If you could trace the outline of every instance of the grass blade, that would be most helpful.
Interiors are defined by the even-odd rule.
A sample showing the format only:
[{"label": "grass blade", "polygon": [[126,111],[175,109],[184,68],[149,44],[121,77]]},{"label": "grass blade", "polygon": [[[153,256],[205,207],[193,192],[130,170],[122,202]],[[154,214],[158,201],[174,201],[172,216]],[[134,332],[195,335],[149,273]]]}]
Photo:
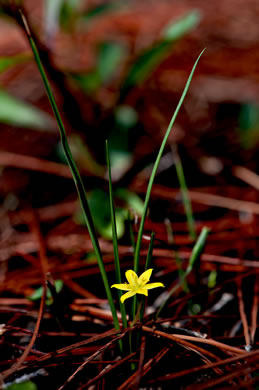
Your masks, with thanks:
[{"label": "grass blade", "polygon": [[[200,255],[205,245],[210,229],[207,227],[203,227],[203,228],[193,248],[189,261],[188,265],[186,270],[182,276],[181,280],[181,284],[183,284],[186,280],[187,276],[189,275],[193,268],[196,261]],[[161,305],[156,315],[156,319],[158,318],[161,312],[167,304],[170,298],[178,288],[178,284],[172,288],[169,292],[167,297],[163,303]]]},{"label": "grass blade", "polygon": [[205,49],[200,53],[193,67],[186,84],[183,92],[174,113],[170,122],[163,140],[154,165],[149,181],[148,185],[145,199],[144,204],[144,208],[142,218],[140,224],[137,241],[134,259],[134,271],[138,274],[139,266],[139,261],[140,253],[145,221],[147,214],[148,206],[152,188],[154,180],[158,167],[160,161],[168,138],[170,134],[173,125],[184,100],[188,90],[195,70],[199,60],[203,53]]},{"label": "grass blade", "polygon": [[151,235],[148,251],[146,260],[145,269],[146,270],[148,270],[150,268],[153,252],[154,243],[155,237],[155,233],[153,232],[152,231]]},{"label": "grass blade", "polygon": [[180,189],[183,201],[184,208],[187,220],[187,224],[189,231],[189,235],[191,239],[196,239],[196,236],[195,223],[193,215],[191,202],[188,193],[188,189],[187,187],[182,164],[179,154],[178,155],[177,145],[172,146],[172,150],[174,154],[174,162],[178,179],[180,185]]},{"label": "grass blade", "polygon": [[[155,238],[155,234],[153,231],[151,234],[149,246],[147,255],[146,259],[145,270],[147,270],[150,268],[151,264],[152,257],[153,253],[154,243]],[[143,297],[142,300],[142,304],[140,312],[140,322],[143,323],[143,319],[145,310],[145,305],[146,297]]]},{"label": "grass blade", "polygon": [[84,185],[71,153],[69,145],[67,141],[66,132],[53,95],[49,82],[41,61],[38,50],[32,37],[25,17],[21,10],[21,15],[25,28],[34,56],[37,65],[43,80],[48,97],[57,122],[60,133],[61,141],[74,181],[78,194],[82,208],[86,223],[97,260],[100,271],[113,318],[115,328],[120,329],[116,311],[106,273],[99,244],[90,210],[86,196]]},{"label": "grass blade", "polygon": [[[177,267],[178,267],[178,272],[179,278],[183,289],[185,293],[189,292],[189,288],[187,282],[184,278],[184,271],[182,265],[182,261],[178,253],[178,250],[176,249],[172,251],[174,252],[173,253]],[[165,221],[165,225],[167,230],[168,238],[168,243],[173,246],[174,242],[174,238],[172,226],[169,219],[166,218]]]},{"label": "grass blade", "polygon": [[203,228],[193,248],[186,271],[186,276],[192,271],[194,264],[200,255],[205,245],[207,239],[208,233],[209,235],[210,229],[207,227],[203,227]]},{"label": "grass blade", "polygon": [[[109,182],[109,192],[110,206],[111,214],[112,232],[113,244],[114,254],[114,258],[116,277],[116,283],[120,284],[121,283],[122,283],[121,279],[120,264],[118,248],[117,230],[116,225],[116,220],[114,203],[113,196],[112,184],[111,171],[110,157],[109,156],[108,142],[106,139],[106,158],[108,170]],[[124,328],[128,327],[127,326],[127,321],[126,316],[125,305],[121,303],[120,299],[122,294],[122,293],[119,289],[118,291],[120,310],[122,316],[122,320]]]},{"label": "grass blade", "polygon": [[132,225],[133,225],[131,212],[132,211],[128,210],[128,215],[127,219],[129,232],[130,240],[133,252],[134,255],[135,253],[135,249],[136,245],[134,235],[133,229]]}]

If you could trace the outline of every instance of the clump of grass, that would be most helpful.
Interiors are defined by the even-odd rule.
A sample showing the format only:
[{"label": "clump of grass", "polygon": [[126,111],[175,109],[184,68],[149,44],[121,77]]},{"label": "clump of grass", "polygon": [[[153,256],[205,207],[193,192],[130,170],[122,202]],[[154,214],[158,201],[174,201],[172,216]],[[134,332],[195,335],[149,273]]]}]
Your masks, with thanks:
[{"label": "clump of grass", "polygon": [[[80,201],[83,213],[97,260],[105,290],[112,314],[115,329],[119,330],[120,327],[116,310],[110,287],[105,269],[102,255],[91,212],[89,207],[83,182],[72,155],[67,139],[65,128],[52,92],[48,79],[41,61],[39,53],[25,18],[21,11],[22,18],[34,56],[37,65],[43,80],[48,97],[58,125],[62,144],[67,161],[71,171]],[[154,241],[154,234],[152,234],[144,272],[139,278],[135,275],[139,272],[140,254],[145,222],[147,214],[152,188],[157,170],[169,136],[178,113],[182,105],[190,85],[195,70],[199,60],[205,50],[203,50],[198,57],[191,71],[180,99],[167,129],[154,164],[147,188],[144,204],[144,208],[134,252],[134,263],[133,265],[134,271],[130,271],[132,278],[136,276],[142,283],[143,289],[147,291],[148,281],[143,279],[145,275],[151,275],[150,266]],[[121,277],[117,235],[115,214],[113,198],[111,172],[108,145],[106,142],[106,154],[109,176],[109,192],[112,226],[114,255],[116,282],[121,285]],[[191,271],[195,261],[206,239],[208,232],[205,227],[195,246],[186,271],[183,277],[186,277]],[[123,326],[127,328],[127,319],[124,305],[121,302],[121,292],[119,292],[119,297]],[[136,293],[133,299],[132,311],[133,321],[136,316]],[[144,311],[143,307],[138,313],[141,320],[143,319]],[[181,189],[186,190],[185,183],[180,180]],[[153,283],[153,285],[163,285],[160,283]],[[171,296],[172,292],[168,294]]]}]

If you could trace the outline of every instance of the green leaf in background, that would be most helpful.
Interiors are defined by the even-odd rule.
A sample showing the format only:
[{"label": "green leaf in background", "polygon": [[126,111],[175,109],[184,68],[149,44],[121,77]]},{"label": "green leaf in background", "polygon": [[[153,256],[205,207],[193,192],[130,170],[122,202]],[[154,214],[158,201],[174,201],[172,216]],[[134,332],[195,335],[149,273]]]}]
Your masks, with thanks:
[{"label": "green leaf in background", "polygon": [[42,130],[46,130],[53,129],[53,121],[50,116],[39,109],[14,97],[13,97],[6,92],[0,89],[0,122],[11,125],[20,127],[31,128]]},{"label": "green leaf in background", "polygon": [[138,114],[136,110],[132,107],[128,105],[120,105],[118,106],[117,106],[114,114],[117,127],[124,128],[128,129],[136,125],[138,121]]},{"label": "green leaf in background", "polygon": [[256,146],[259,140],[259,106],[255,104],[250,103],[248,104],[243,104],[241,107],[239,117],[239,124],[238,131],[241,145],[245,149],[251,149]]},{"label": "green leaf in background", "polygon": [[208,288],[214,288],[216,286],[217,280],[217,276],[218,274],[216,270],[212,270],[209,275],[208,278]]},{"label": "green leaf in background", "polygon": [[98,63],[97,68],[100,76],[100,80],[103,82],[107,82],[114,74],[118,66],[125,55],[125,49],[122,45],[115,42],[103,42],[100,47],[100,49],[98,59]]},{"label": "green leaf in background", "polygon": [[122,199],[126,203],[128,207],[132,209],[140,216],[142,215],[144,208],[144,203],[142,199],[135,193],[131,192],[126,189],[122,188],[120,188],[116,190],[115,194],[118,198]]},{"label": "green leaf in background", "polygon": [[[95,189],[89,194],[88,199],[89,205],[93,218],[96,229],[101,236],[107,239],[112,240],[112,226],[110,210],[110,206],[109,199],[106,192],[100,189]],[[115,217],[116,221],[117,233],[118,238],[121,238],[123,236],[125,229],[125,221],[127,220],[128,212],[126,208],[132,208],[139,215],[141,215],[143,208],[143,203],[141,199],[135,194],[125,189],[117,189],[114,193],[115,199],[119,199],[125,204],[125,208],[119,207],[115,207]],[[75,215],[75,219],[77,223],[84,224],[83,216],[80,211]]]},{"label": "green leaf in background", "polygon": [[37,388],[36,384],[30,381],[25,381],[27,382],[18,383],[14,383],[10,385],[7,386],[6,389],[11,390],[37,390]]},{"label": "green leaf in background", "polygon": [[77,8],[81,0],[63,0],[63,3],[60,10],[59,20],[60,26],[64,29],[69,29],[74,23],[78,18]]},{"label": "green leaf in background", "polygon": [[161,63],[165,56],[171,49],[171,42],[167,41],[163,41],[148,49],[138,57],[136,61],[132,66],[121,88],[122,90],[121,94],[124,95],[131,86],[137,85],[141,83],[146,80],[153,70]]},{"label": "green leaf in background", "polygon": [[46,42],[49,43],[54,35],[59,31],[60,27],[65,28],[65,29],[70,27],[75,19],[77,15],[76,11],[79,4],[81,0],[45,0],[45,22],[44,20],[45,31],[47,38]]},{"label": "green leaf in background", "polygon": [[32,57],[30,55],[26,54],[17,54],[19,55],[4,57],[0,57],[0,74],[12,67],[18,64],[26,62],[30,60],[31,60]]},{"label": "green leaf in background", "polygon": [[84,13],[82,19],[85,22],[89,22],[93,20],[95,18],[111,12],[118,9],[122,7],[122,4],[118,2],[109,2],[97,6]]},{"label": "green leaf in background", "polygon": [[93,93],[100,87],[101,83],[99,72],[96,70],[94,70],[90,72],[85,74],[76,74],[72,75],[72,79],[75,80],[78,85],[85,93],[90,95]]},{"label": "green leaf in background", "polygon": [[[71,134],[68,138],[71,150],[73,154],[75,160],[80,169],[87,168],[87,172],[89,172],[94,175],[103,177],[105,173],[106,169],[95,160],[91,154],[86,144],[82,138],[79,134]],[[66,165],[67,161],[61,142],[59,142],[56,147],[56,151],[58,158]]]},{"label": "green leaf in background", "polygon": [[[89,206],[93,217],[95,227],[99,234],[103,237],[108,239],[112,239],[112,228],[110,212],[110,207],[109,198],[106,192],[100,189],[95,189],[89,194],[88,199]],[[125,211],[121,208],[115,208],[115,214],[117,229],[117,233],[119,239],[124,235],[125,225],[124,221],[125,219]],[[81,224],[84,224],[84,220],[81,211],[75,215],[75,221]]]},{"label": "green leaf in background", "polygon": [[[28,299],[32,301],[36,301],[41,299],[43,292],[43,287],[41,286],[35,290],[30,296],[27,296],[27,300]],[[55,288],[57,293],[59,293],[62,289],[64,284],[62,280],[56,280],[54,283]],[[46,296],[46,304],[47,306],[51,305],[53,301],[51,292],[48,287],[47,289]]]},{"label": "green leaf in background", "polygon": [[157,67],[169,54],[175,41],[181,38],[190,31],[196,27],[200,20],[200,14],[196,11],[192,11],[177,21],[171,21],[162,33],[162,39],[150,48],[146,49],[137,59],[130,69],[121,89],[121,98],[123,99],[127,93],[128,89],[145,81]]},{"label": "green leaf in background", "polygon": [[199,11],[197,10],[193,10],[193,11],[189,13],[178,21],[174,21],[169,23],[165,28],[162,33],[162,37],[167,40],[173,41],[177,40],[181,38],[196,27],[199,23],[201,19],[201,15]]},{"label": "green leaf in background", "polygon": [[100,45],[97,57],[97,63],[96,68],[89,72],[85,74],[75,74],[71,76],[75,80],[82,90],[88,94],[93,94],[103,83],[107,83],[114,75],[119,65],[126,54],[125,47],[115,42],[104,42]]},{"label": "green leaf in background", "polygon": [[114,112],[114,126],[110,132],[108,140],[109,142],[110,158],[112,169],[113,180],[118,180],[129,169],[132,164],[133,158],[132,151],[130,143],[130,130],[137,124],[138,120],[138,115],[136,111],[133,107],[126,105],[117,106]]},{"label": "green leaf in background", "polygon": [[119,150],[111,148],[110,157],[112,169],[113,176],[113,180],[116,181],[120,179],[129,169],[132,165],[133,161],[133,157],[131,152],[129,152],[126,150]]}]

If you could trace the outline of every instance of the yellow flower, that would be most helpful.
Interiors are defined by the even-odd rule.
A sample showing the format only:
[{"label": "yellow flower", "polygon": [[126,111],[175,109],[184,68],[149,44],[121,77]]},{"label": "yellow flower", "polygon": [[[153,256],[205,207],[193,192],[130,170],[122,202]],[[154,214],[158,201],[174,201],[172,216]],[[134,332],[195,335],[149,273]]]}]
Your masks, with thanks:
[{"label": "yellow flower", "polygon": [[129,298],[137,294],[142,294],[146,296],[148,296],[148,290],[151,289],[158,287],[163,287],[165,286],[161,283],[157,282],[158,283],[148,283],[150,279],[153,269],[148,269],[138,277],[136,273],[132,270],[129,270],[125,273],[128,284],[127,283],[119,284],[114,284],[110,287],[125,291],[127,291],[128,292],[123,295],[122,295],[120,299],[122,303],[128,298]]}]

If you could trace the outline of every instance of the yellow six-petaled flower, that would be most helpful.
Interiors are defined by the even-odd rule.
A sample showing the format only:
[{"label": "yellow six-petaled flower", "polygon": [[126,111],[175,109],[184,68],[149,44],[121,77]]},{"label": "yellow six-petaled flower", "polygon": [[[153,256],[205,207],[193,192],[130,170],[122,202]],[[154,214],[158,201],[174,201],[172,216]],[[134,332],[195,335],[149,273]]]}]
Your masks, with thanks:
[{"label": "yellow six-petaled flower", "polygon": [[132,270],[129,270],[125,273],[128,283],[118,284],[114,284],[111,286],[120,290],[127,291],[126,293],[122,295],[120,299],[122,303],[128,298],[132,297],[137,294],[142,294],[146,296],[148,296],[148,290],[151,289],[158,287],[164,287],[163,283],[158,282],[154,283],[148,283],[150,279],[153,269],[148,269],[138,277],[136,273]]}]

